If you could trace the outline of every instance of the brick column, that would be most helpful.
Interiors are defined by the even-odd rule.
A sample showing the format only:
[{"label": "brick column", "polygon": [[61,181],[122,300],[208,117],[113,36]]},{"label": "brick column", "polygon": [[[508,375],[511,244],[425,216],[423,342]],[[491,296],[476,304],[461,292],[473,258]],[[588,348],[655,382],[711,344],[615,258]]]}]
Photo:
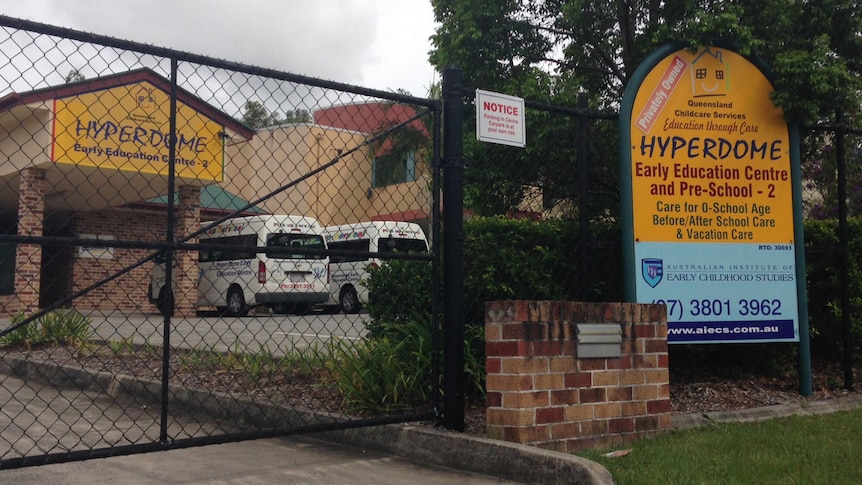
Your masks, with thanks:
[{"label": "brick column", "polygon": [[[44,208],[44,200],[46,192],[46,183],[45,170],[34,167],[27,167],[20,172],[18,204],[18,223],[17,232],[19,236],[30,236],[39,237],[43,235]],[[15,286],[15,297],[7,311],[11,313],[22,312],[29,313],[38,311],[39,305],[42,253],[41,245],[29,244],[21,244],[17,246],[16,259]]]},{"label": "brick column", "polygon": [[[664,305],[533,301],[489,302],[486,306],[487,425],[488,437],[567,452],[617,445],[671,428],[666,313]],[[578,358],[578,323],[618,323],[623,331],[619,357]]]},{"label": "brick column", "polygon": [[[175,299],[175,315],[183,317],[193,317],[196,313],[196,306],[198,299],[198,278],[199,274],[197,253],[193,252],[183,251],[176,254],[177,261],[175,277],[176,282]],[[177,209],[177,223],[176,232],[180,240],[188,235],[200,229],[200,194],[201,190],[199,186],[184,185],[179,187],[179,201]],[[186,241],[192,245],[197,242],[197,237]]]}]

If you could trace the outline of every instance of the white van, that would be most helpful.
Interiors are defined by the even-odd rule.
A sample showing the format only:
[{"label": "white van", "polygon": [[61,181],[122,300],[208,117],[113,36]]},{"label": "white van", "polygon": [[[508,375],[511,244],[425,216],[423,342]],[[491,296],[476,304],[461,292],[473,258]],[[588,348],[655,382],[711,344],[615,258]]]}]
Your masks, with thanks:
[{"label": "white van", "polygon": [[[429,247],[425,234],[419,225],[412,223],[388,221],[374,221],[325,227],[323,231],[329,250],[351,251],[372,253],[411,252],[429,252]],[[368,302],[368,290],[364,283],[368,276],[368,265],[379,265],[381,260],[360,255],[350,256],[330,255],[330,276],[329,299],[326,305],[330,307],[336,306],[345,313],[357,313],[362,305]]]},{"label": "white van", "polygon": [[[315,305],[325,303],[328,298],[328,257],[324,254],[311,254],[278,252],[280,248],[326,250],[320,224],[311,217],[284,215],[258,215],[227,220],[209,229],[199,237],[199,244],[221,246],[225,248],[207,248],[199,252],[199,293],[198,307],[215,307],[223,313],[238,316],[246,315],[252,306],[265,305],[275,313],[303,312]],[[164,313],[172,309],[172,297],[164,292],[165,282],[164,260],[154,265],[148,299]]]}]

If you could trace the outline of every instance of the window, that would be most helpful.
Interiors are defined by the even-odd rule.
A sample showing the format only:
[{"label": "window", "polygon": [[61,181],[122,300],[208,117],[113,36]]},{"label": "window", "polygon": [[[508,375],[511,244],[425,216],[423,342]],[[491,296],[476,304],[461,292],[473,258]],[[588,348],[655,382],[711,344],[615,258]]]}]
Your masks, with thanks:
[{"label": "window", "polygon": [[238,236],[209,239],[202,239],[199,244],[206,245],[212,245],[225,246],[225,249],[212,249],[199,251],[199,262],[239,260],[242,259],[254,259],[256,252],[257,240],[257,236],[253,234],[252,235]]},{"label": "window", "polygon": [[370,239],[361,239],[363,240],[342,241],[329,243],[329,249],[341,251],[354,251],[361,254],[343,255],[331,255],[330,260],[333,263],[339,263],[363,261],[368,260],[368,255],[363,253],[368,253],[370,249]]},{"label": "window", "polygon": [[415,153],[413,151],[406,153],[398,151],[394,151],[387,154],[375,157],[372,161],[372,187],[379,187],[413,181],[416,180],[416,168]]},{"label": "window", "polygon": [[324,250],[325,246],[323,236],[311,234],[273,233],[267,235],[266,244],[267,249],[266,256],[272,259],[325,259],[327,255],[321,254],[307,254],[297,253],[289,254],[282,251],[278,251],[278,248],[307,248],[319,250]]},{"label": "window", "polygon": [[390,253],[394,252],[403,253],[428,253],[428,248],[425,240],[415,239],[387,238],[380,238],[378,242],[379,249],[377,250],[381,253]]}]

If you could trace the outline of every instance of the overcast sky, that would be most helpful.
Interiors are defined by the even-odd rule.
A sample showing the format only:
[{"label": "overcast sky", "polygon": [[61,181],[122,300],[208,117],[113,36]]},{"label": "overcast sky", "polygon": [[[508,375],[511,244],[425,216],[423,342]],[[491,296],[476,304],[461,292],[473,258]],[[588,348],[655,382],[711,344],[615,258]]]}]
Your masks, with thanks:
[{"label": "overcast sky", "polygon": [[45,23],[262,67],[389,91],[404,89],[417,96],[427,96],[429,86],[438,79],[427,59],[434,25],[430,0],[83,0],[5,0],[2,15]]}]

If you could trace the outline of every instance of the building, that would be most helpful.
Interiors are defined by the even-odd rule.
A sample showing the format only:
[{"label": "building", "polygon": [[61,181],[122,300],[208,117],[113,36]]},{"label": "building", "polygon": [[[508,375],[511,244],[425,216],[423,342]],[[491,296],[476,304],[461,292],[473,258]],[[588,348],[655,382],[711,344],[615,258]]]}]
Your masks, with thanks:
[{"label": "building", "polygon": [[[12,93],[0,98],[0,185],[0,234],[26,236],[161,243],[165,242],[169,184],[170,82],[149,69],[137,70],[25,93]],[[315,217],[324,225],[375,219],[408,220],[427,224],[430,203],[430,175],[421,150],[413,150],[395,165],[402,169],[393,171],[390,158],[398,152],[390,137],[378,144],[373,135],[377,129],[414,116],[413,109],[382,102],[332,107],[316,112],[314,123],[290,123],[255,131],[184,90],[177,89],[175,175],[176,239],[196,232],[202,223],[236,212],[300,214]],[[0,243],[0,317],[37,310],[79,293],[69,306],[82,310],[156,311],[146,299],[150,263],[135,266],[154,249],[93,246],[72,248],[47,239],[44,245]],[[180,314],[193,314],[196,300],[197,256],[179,252],[177,309]],[[384,177],[379,166],[390,163]],[[420,123],[415,130],[427,135]]]}]

